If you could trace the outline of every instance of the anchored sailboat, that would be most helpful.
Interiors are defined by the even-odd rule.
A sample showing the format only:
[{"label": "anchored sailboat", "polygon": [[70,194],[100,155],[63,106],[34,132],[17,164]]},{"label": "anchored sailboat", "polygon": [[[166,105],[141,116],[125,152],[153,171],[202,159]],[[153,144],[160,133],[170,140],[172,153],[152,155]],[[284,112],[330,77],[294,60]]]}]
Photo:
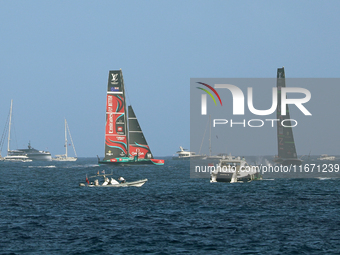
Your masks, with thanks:
[{"label": "anchored sailboat", "polygon": [[[277,119],[279,119],[277,126],[278,150],[278,156],[273,160],[277,163],[283,165],[301,165],[302,160],[297,158],[296,149],[293,134],[293,130],[292,130],[288,105],[286,105],[286,115],[281,115],[281,88],[286,87],[285,82],[285,76],[284,67],[278,68],[277,73]],[[282,125],[282,121],[286,122],[285,126]]]},{"label": "anchored sailboat", "polygon": [[106,116],[105,141],[105,156],[103,160],[98,159],[98,164],[111,164],[115,165],[122,164],[126,165],[129,164],[149,164],[164,165],[164,160],[160,159],[154,159],[150,149],[147,143],[132,107],[133,106],[128,106],[128,112],[126,107],[125,92],[123,76],[121,70],[114,71],[110,71],[109,75],[107,91]]},{"label": "anchored sailboat", "polygon": [[[77,156],[75,148],[68,125],[66,119],[65,120],[65,146],[64,144],[65,150],[65,154],[61,155],[56,155],[56,158],[52,158],[53,161],[75,161],[77,160]],[[75,157],[68,157],[68,145],[67,134],[68,132],[71,142],[72,146],[74,151]]]}]

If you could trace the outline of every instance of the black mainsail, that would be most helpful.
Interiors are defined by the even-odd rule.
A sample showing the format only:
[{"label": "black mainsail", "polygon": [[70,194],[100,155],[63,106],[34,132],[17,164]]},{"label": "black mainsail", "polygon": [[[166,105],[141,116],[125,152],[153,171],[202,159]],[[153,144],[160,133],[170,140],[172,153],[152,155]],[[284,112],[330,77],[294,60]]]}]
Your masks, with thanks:
[{"label": "black mainsail", "polygon": [[139,124],[135,114],[131,106],[128,107],[128,115],[127,112],[124,82],[122,72],[121,70],[116,70],[114,71],[109,71],[109,76],[107,89],[106,112],[105,139],[105,156],[102,161],[98,160],[99,163],[110,164],[149,164],[164,165],[164,160],[160,159],[154,159]]},{"label": "black mainsail", "polygon": [[[277,126],[278,151],[278,156],[274,161],[283,165],[291,165],[289,164],[297,165],[301,165],[301,160],[297,158],[296,149],[293,134],[293,130],[291,124],[290,115],[288,105],[286,105],[286,115],[282,115],[281,102],[281,88],[286,87],[285,82],[285,76],[284,67],[277,69],[277,119],[279,120]],[[284,121],[284,127],[282,124]]]},{"label": "black mainsail", "polygon": [[129,134],[129,155],[133,157],[143,158],[148,159],[153,159],[153,157],[149,147],[145,138],[142,131],[135,114],[132,108],[132,106],[128,106],[128,112]]}]

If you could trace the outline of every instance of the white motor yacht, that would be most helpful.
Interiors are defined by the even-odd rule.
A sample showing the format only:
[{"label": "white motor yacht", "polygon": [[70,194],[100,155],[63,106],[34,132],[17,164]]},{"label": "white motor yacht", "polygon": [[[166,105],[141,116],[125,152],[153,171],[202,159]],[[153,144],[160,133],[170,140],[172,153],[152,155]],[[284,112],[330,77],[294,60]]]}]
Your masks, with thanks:
[{"label": "white motor yacht", "polygon": [[210,183],[219,182],[228,182],[232,183],[237,182],[248,182],[254,180],[258,180],[263,179],[259,171],[259,167],[250,165],[246,162],[245,158],[238,157],[234,157],[230,155],[229,156],[222,158],[216,166],[215,171],[211,172]]}]

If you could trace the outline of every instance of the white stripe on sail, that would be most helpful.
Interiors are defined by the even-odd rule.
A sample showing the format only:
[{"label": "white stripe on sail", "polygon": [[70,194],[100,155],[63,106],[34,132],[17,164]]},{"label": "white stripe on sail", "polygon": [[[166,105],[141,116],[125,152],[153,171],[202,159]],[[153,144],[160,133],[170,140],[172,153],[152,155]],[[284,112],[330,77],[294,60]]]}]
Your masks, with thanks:
[{"label": "white stripe on sail", "polygon": [[112,92],[108,91],[107,94],[123,94],[123,92]]}]

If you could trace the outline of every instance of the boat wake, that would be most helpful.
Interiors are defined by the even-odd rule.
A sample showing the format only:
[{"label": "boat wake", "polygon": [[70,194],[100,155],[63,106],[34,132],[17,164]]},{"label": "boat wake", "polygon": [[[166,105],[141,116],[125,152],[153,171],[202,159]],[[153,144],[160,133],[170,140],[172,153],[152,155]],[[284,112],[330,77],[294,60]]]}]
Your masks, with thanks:
[{"label": "boat wake", "polygon": [[69,165],[62,167],[65,168],[88,168],[99,167],[99,165],[97,164],[87,164],[83,165]]},{"label": "boat wake", "polygon": [[317,179],[322,180],[329,180],[333,178],[325,177],[316,177]]},{"label": "boat wake", "polygon": [[56,166],[55,165],[52,165],[48,166],[28,166],[28,168],[56,168]]}]

